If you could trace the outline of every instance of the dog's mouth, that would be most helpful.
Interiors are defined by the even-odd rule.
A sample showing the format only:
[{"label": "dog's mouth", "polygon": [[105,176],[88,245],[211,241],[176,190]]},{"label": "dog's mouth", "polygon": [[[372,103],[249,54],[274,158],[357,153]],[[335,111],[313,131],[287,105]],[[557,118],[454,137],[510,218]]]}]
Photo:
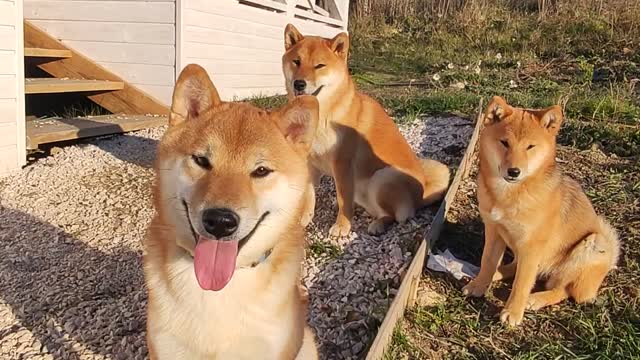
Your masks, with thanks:
[{"label": "dog's mouth", "polygon": [[196,279],[200,287],[204,290],[220,291],[230,282],[236,269],[236,263],[239,251],[250,239],[255,233],[258,228],[269,214],[268,210],[262,214],[250,232],[245,236],[239,240],[222,240],[203,236],[198,234],[190,219],[188,203],[183,201],[183,205],[187,214],[196,245],[194,251],[193,260]]},{"label": "dog's mouth", "polygon": [[515,178],[507,176],[506,176],[502,178],[504,179],[504,180],[509,183],[516,183],[520,181],[520,178]]},{"label": "dog's mouth", "polygon": [[306,94],[306,93],[304,90],[302,91],[295,90],[294,92],[296,96],[307,95],[317,96],[321,91],[323,89],[324,85],[318,87],[315,91],[310,94]]},{"label": "dog's mouth", "polygon": [[[261,215],[256,224],[248,234],[238,241],[238,250],[242,249],[242,248],[249,240],[254,234],[258,228],[270,213],[268,210]],[[194,241],[197,245],[200,237],[195,229],[193,224],[189,215],[189,210],[188,203],[184,200],[182,200],[182,204],[187,217],[190,229],[193,236]]]}]

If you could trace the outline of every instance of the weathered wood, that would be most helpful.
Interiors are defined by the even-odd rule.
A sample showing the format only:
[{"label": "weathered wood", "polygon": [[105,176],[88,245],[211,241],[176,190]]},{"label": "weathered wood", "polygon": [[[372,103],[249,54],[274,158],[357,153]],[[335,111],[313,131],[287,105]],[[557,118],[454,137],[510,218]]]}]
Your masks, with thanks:
[{"label": "weathered wood", "polygon": [[57,118],[49,118],[27,121],[27,147],[30,149],[36,149],[39,145],[48,143],[120,133],[161,126],[167,124],[167,118],[163,116],[125,115],[106,115],[104,116],[94,116],[82,118],[73,118],[69,119]]},{"label": "weathered wood", "polygon": [[473,134],[450,187],[431,224],[430,228],[415,255],[391,305],[366,356],[366,360],[376,360],[383,359],[385,352],[388,347],[398,320],[402,317],[407,306],[414,304],[420,279],[424,266],[425,259],[433,245],[440,235],[449,208],[455,197],[461,181],[466,177],[474,156],[474,151],[482,122],[482,101],[480,101],[478,114]]},{"label": "weathered wood", "polygon": [[38,67],[57,78],[92,79],[108,80],[115,82],[124,82],[123,90],[88,95],[89,99],[108,110],[114,113],[137,114],[155,114],[166,115],[169,111],[168,107],[153,97],[147,94],[83,55],[72,49],[68,48],[48,34],[27,21],[24,21],[24,41],[26,47],[36,47],[52,49],[67,50],[72,51],[72,57],[53,62],[38,64]]},{"label": "weathered wood", "polygon": [[24,57],[35,57],[58,58],[68,58],[72,56],[72,52],[68,50],[53,49],[39,48],[24,48]]},{"label": "weathered wood", "polygon": [[98,80],[76,79],[44,78],[25,78],[25,94],[40,94],[55,93],[78,92],[110,91],[115,90],[120,90],[124,88],[124,83],[116,81]]}]

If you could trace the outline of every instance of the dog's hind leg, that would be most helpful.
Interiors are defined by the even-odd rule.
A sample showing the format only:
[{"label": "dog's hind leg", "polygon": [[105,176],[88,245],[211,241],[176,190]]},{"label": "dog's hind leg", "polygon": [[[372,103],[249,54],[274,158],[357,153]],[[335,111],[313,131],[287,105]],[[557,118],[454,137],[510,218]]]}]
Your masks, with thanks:
[{"label": "dog's hind leg", "polygon": [[514,277],[515,275],[516,270],[517,266],[517,261],[514,259],[511,263],[507,264],[501,265],[497,268],[497,270],[492,279],[492,281],[497,281],[509,279]]},{"label": "dog's hind leg", "polygon": [[568,294],[565,287],[558,287],[553,289],[534,293],[529,296],[527,304],[527,310],[537,310],[550,305],[556,304],[568,298]]}]

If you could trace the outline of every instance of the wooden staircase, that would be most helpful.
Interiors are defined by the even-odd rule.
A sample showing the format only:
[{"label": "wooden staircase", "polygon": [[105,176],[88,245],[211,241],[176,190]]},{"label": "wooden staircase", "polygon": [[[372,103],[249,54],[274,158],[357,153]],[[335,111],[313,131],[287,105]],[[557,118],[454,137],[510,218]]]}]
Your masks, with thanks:
[{"label": "wooden staircase", "polygon": [[159,101],[78,52],[66,46],[25,19],[24,24],[24,57],[31,64],[53,77],[25,78],[25,93],[29,96],[38,96],[42,94],[69,93],[80,93],[115,115],[65,119],[61,118],[51,118],[37,119],[27,116],[26,132],[28,149],[34,149],[43,144],[89,137],[120,133],[165,125],[167,121],[168,107]]}]

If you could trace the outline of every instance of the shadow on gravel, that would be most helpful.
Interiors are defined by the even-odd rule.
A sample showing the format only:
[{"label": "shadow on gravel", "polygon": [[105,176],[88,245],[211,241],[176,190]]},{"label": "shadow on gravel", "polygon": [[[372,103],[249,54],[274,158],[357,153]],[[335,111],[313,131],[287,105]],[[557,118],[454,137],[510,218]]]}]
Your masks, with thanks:
[{"label": "shadow on gravel", "polygon": [[133,135],[125,134],[97,140],[93,140],[89,143],[96,146],[102,150],[109,153],[120,160],[127,162],[146,168],[151,168],[155,159],[156,149],[159,142],[158,140]]},{"label": "shadow on gravel", "polygon": [[39,358],[38,355],[49,353],[56,359],[76,359],[83,355],[100,354],[116,359],[143,359],[147,353],[144,340],[146,296],[141,268],[141,254],[127,249],[118,248],[105,252],[88,247],[63,230],[25,213],[0,206],[0,303],[0,358],[6,359]]}]

